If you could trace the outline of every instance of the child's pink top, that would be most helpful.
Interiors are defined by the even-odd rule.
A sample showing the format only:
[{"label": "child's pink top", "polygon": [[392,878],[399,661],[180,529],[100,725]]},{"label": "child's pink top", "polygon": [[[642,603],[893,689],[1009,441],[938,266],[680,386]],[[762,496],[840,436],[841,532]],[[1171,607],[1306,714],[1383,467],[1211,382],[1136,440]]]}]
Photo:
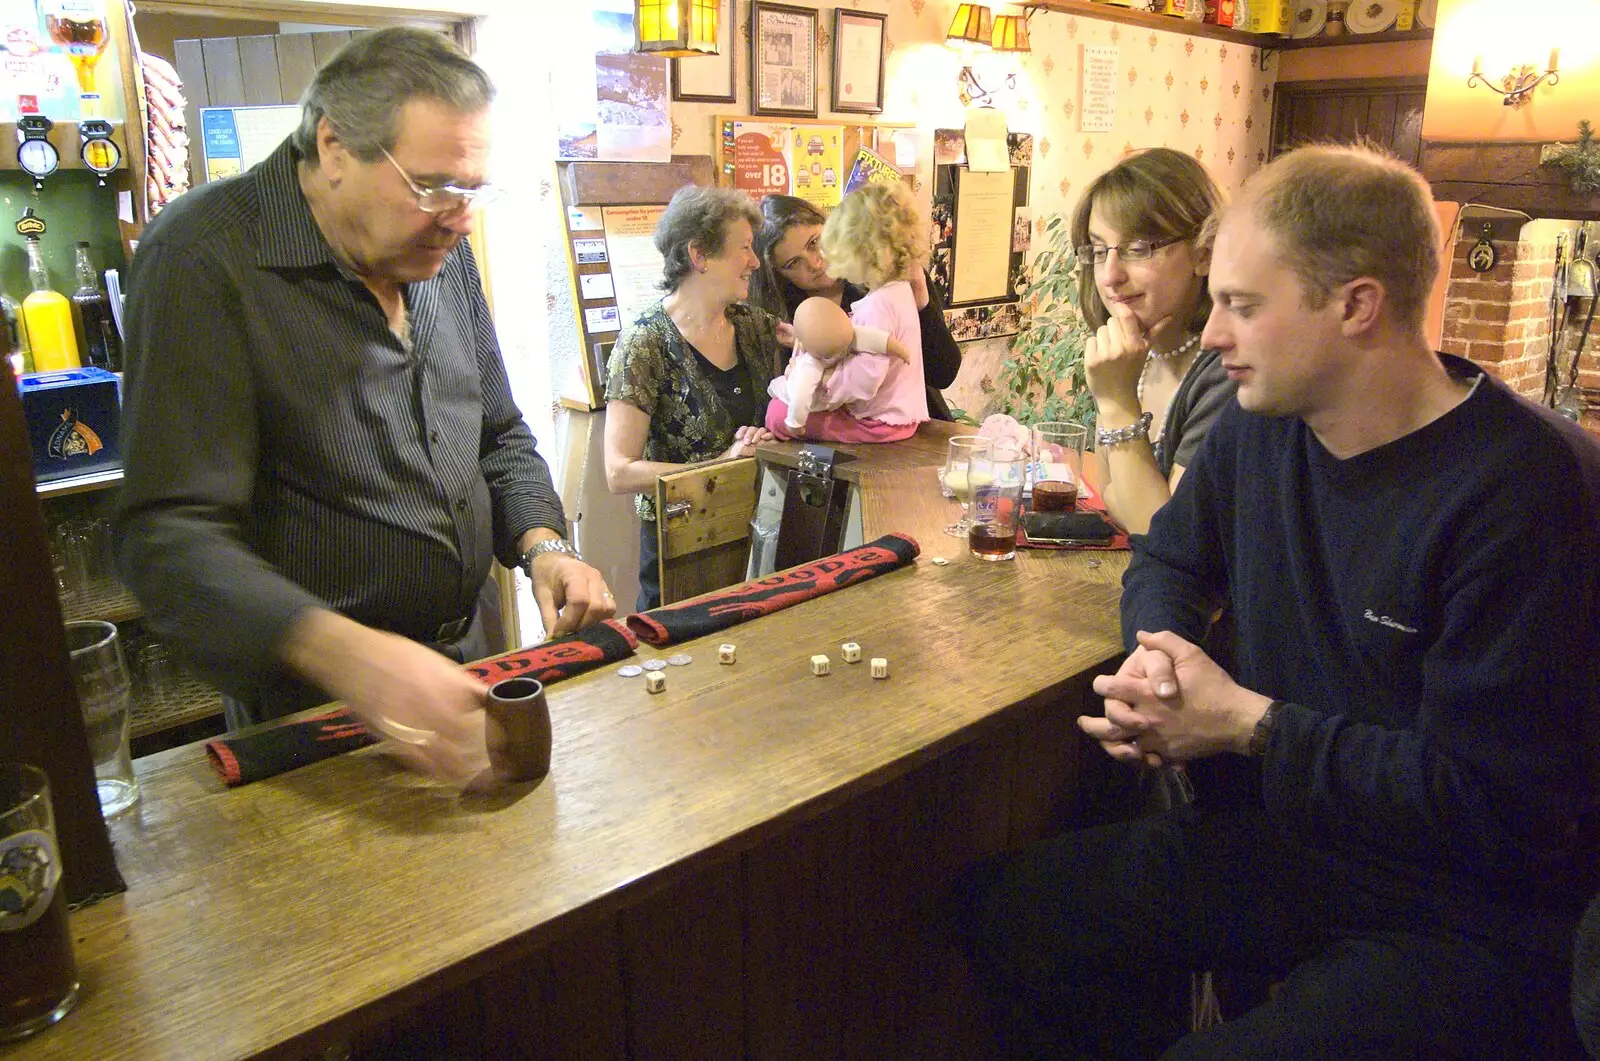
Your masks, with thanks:
[{"label": "child's pink top", "polygon": [[896,280],[873,291],[854,302],[849,313],[855,325],[881,328],[907,347],[911,355],[909,364],[889,356],[851,356],[844,359],[824,386],[826,402],[818,401],[817,408],[841,407],[856,419],[874,419],[890,424],[920,423],[929,420],[919,319],[910,283]]}]

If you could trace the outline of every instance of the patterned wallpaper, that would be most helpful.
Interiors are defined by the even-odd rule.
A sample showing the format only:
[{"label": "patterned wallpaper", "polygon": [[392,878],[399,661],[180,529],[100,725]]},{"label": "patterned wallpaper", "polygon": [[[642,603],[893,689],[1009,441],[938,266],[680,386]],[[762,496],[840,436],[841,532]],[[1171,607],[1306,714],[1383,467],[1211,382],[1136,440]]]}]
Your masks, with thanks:
[{"label": "patterned wallpaper", "polygon": [[[1030,206],[1036,225],[1051,213],[1069,211],[1081,188],[1130,149],[1165,145],[1195,153],[1225,188],[1236,188],[1264,159],[1269,140],[1275,57],[1262,72],[1257,49],[1163,30],[1151,30],[1042,10],[1030,22],[1033,52],[1023,57],[980,53],[971,65],[986,89],[1003,84],[1007,73],[1016,73],[1016,89],[1000,88],[995,103],[1007,113],[1010,129],[1036,136]],[[943,42],[958,0],[846,0],[853,9],[887,12],[886,103],[880,121],[914,124],[919,133],[917,191],[926,208],[932,181],[932,129],[962,126],[965,112],[956,92],[963,59]],[[714,115],[749,113],[749,0],[729,0],[738,9],[734,76],[739,99],[733,104],[672,103],[675,153],[714,154]],[[1112,132],[1079,132],[1081,55],[1084,45],[1109,45],[1119,49],[1115,120]],[[966,363],[951,395],[953,404],[976,411],[983,405],[982,385],[1006,354],[1004,339],[965,344]],[[819,7],[819,118],[827,119],[833,4]],[[550,351],[558,391],[576,363],[575,339],[564,329],[556,329]],[[551,326],[573,314],[564,285],[551,283]]]}]

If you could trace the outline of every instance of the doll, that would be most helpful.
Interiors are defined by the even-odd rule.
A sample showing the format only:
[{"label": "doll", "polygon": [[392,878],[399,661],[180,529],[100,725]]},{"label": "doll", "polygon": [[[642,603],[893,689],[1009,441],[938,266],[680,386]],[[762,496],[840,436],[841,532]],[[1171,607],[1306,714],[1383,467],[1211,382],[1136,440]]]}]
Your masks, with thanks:
[{"label": "doll", "polygon": [[823,375],[846,357],[855,354],[886,355],[909,364],[910,354],[905,345],[890,337],[887,331],[869,326],[856,327],[844,310],[827,298],[811,297],[802,302],[794,314],[795,347],[785,374],[772,380],[768,395],[785,403],[788,409],[783,424],[790,434],[801,433],[811,413],[838,409],[846,399],[828,396],[822,385]]},{"label": "doll", "polygon": [[[922,360],[920,320],[909,278],[920,267],[920,244],[927,231],[908,189],[903,185],[870,184],[847,195],[822,226],[821,247],[829,275],[843,281],[849,305],[849,322],[840,321],[838,305],[831,305],[826,326],[820,310],[815,334],[799,337],[813,358],[820,349],[843,352],[852,342],[851,322],[858,338],[869,328],[880,329],[902,345],[907,356],[840,357],[829,366],[804,368],[800,381],[792,375],[786,380],[785,395],[813,395],[809,415],[795,414],[774,390],[765,424],[779,439],[800,438],[838,442],[891,442],[910,437],[929,416]],[[798,311],[795,322],[797,336],[802,330]]]}]

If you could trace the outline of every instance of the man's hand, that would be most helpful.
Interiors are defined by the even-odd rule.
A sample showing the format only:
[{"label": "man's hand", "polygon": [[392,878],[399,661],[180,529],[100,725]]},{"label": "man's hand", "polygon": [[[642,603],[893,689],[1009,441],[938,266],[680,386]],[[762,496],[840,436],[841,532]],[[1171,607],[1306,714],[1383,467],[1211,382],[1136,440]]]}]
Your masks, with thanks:
[{"label": "man's hand", "polygon": [[1095,678],[1094,690],[1105,697],[1105,718],[1081,717],[1078,725],[1119,761],[1142,762],[1152,766],[1204,758],[1226,751],[1246,753],[1254,727],[1270,702],[1270,698],[1240,686],[1197,646],[1170,632],[1138,634],[1139,646],[1115,675]]},{"label": "man's hand", "polygon": [[330,610],[314,609],[302,613],[291,626],[279,653],[291,669],[343,703],[375,732],[393,740],[402,758],[424,771],[451,783],[465,782],[488,766],[483,727],[486,687],[453,662],[434,651],[399,635],[371,629]]},{"label": "man's hand", "polygon": [[557,552],[546,552],[534,557],[530,566],[533,594],[548,638],[558,637],[613,616],[616,610],[616,603],[600,572],[577,557]]}]

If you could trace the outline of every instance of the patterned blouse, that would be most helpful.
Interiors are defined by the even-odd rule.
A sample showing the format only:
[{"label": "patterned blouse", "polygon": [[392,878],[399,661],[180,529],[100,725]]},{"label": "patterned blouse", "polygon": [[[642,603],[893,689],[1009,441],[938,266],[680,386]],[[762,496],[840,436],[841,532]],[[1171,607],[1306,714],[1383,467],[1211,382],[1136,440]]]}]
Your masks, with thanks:
[{"label": "patterned blouse", "polygon": [[[694,349],[684,338],[658,301],[622,332],[608,362],[607,401],[624,401],[644,411],[651,419],[642,457],[645,461],[685,464],[714,458],[731,446],[737,426],[722,404]],[[772,377],[777,346],[775,317],[760,309],[738,302],[726,311],[734,327],[736,355],[748,370],[753,391],[762,398],[758,405],[764,415],[766,390]],[[639,494],[634,502],[641,520],[655,520],[653,495]]]}]

